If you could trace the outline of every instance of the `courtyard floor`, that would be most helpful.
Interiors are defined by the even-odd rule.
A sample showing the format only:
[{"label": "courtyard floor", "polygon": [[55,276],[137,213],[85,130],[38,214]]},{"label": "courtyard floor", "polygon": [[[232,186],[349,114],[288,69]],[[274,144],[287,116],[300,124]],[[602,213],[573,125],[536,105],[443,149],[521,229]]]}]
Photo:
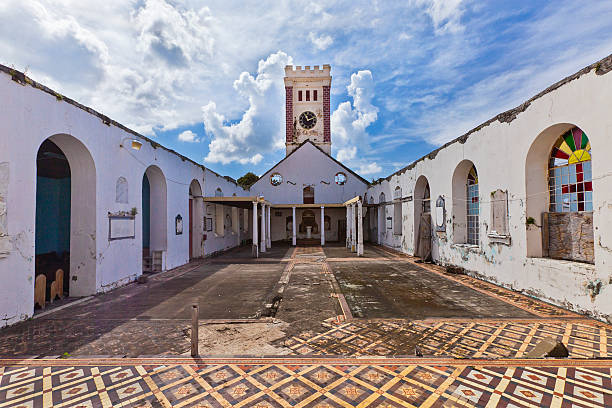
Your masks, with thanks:
[{"label": "courtyard floor", "polygon": [[[288,406],[328,407],[359,406],[612,406],[612,327],[466,275],[449,274],[439,266],[415,263],[413,259],[376,246],[366,246],[365,257],[357,258],[341,245],[292,247],[277,243],[257,260],[250,257],[250,249],[241,248],[149,277],[148,282],[127,286],[0,330],[0,408],[46,406],[234,406],[257,407]],[[523,355],[548,335],[563,341],[570,353],[570,359],[525,359]],[[200,330],[199,359],[189,359],[191,304],[199,304]]]}]

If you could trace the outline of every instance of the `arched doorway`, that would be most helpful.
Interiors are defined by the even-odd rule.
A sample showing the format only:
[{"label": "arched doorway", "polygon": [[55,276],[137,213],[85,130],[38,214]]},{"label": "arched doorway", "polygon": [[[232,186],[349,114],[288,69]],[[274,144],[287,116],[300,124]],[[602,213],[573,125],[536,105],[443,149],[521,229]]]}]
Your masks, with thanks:
[{"label": "arched doorway", "polygon": [[424,259],[431,257],[431,241],[432,237],[431,230],[431,211],[430,188],[427,178],[422,175],[417,180],[414,191],[414,254]]},{"label": "arched doorway", "polygon": [[69,135],[61,134],[48,138],[40,145],[37,155],[35,250],[35,291],[37,300],[44,305],[40,295],[44,294],[43,299],[52,300],[50,296],[84,296],[96,293],[96,172],[93,159],[87,148],[77,139]]},{"label": "arched doorway", "polygon": [[202,257],[203,212],[203,205],[202,190],[199,182],[195,179],[190,183],[189,192],[189,259]]},{"label": "arched doorway", "polygon": [[148,167],[143,176],[142,187],[142,213],[143,255],[143,271],[150,272],[158,272],[165,269],[164,261],[167,248],[167,189],[165,177],[163,173],[159,167],[153,165]]},{"label": "arched doorway", "polygon": [[386,233],[386,223],[385,225],[386,217],[386,204],[385,202],[386,198],[384,193],[381,193],[379,197],[378,214],[378,244],[383,244]]},{"label": "arched doorway", "polygon": [[529,150],[526,162],[526,183],[527,201],[526,205],[527,243],[527,257],[546,257],[594,263],[593,189],[591,159],[591,146],[588,134],[574,124],[558,124],[545,129],[535,140]]}]

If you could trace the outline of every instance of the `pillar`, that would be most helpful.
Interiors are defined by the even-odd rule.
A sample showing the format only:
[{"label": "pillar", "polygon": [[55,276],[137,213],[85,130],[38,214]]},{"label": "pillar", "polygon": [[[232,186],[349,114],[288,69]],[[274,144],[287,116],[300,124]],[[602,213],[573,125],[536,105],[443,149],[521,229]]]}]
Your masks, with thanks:
[{"label": "pillar", "polygon": [[296,217],[296,208],[294,205],[292,208],[292,245],[295,246],[296,246],[297,242]]},{"label": "pillar", "polygon": [[258,223],[257,225],[258,217],[257,219],[258,206],[257,202],[253,202],[253,228],[252,226],[253,242],[252,246],[253,248],[253,255],[254,257],[258,257]]},{"label": "pillar", "polygon": [[267,231],[266,235],[267,239],[267,248],[270,249],[271,247],[271,208],[268,204],[267,209],[267,227],[266,231]]},{"label": "pillar", "polygon": [[351,249],[352,253],[357,251],[356,228],[356,217],[355,204],[352,204],[351,207]]},{"label": "pillar", "polygon": [[321,206],[321,223],[320,221],[321,227],[321,246],[324,246],[325,244],[325,232],[324,213],[324,206]]},{"label": "pillar", "polygon": [[357,254],[358,256],[362,256],[364,252],[363,239],[363,209],[361,200],[359,200],[357,206],[358,206],[357,219],[358,230],[357,237]]},{"label": "pillar", "polygon": [[261,218],[261,237],[260,244],[259,248],[261,253],[265,253],[266,251],[266,207],[264,203],[261,204],[262,207]]},{"label": "pillar", "polygon": [[350,206],[346,206],[346,247],[349,248],[350,248],[350,229],[351,225],[350,220]]}]

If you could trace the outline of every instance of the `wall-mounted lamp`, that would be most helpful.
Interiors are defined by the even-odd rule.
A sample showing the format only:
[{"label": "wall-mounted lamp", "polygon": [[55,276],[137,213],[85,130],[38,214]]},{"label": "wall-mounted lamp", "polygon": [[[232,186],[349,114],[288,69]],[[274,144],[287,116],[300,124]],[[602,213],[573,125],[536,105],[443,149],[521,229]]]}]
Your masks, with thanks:
[{"label": "wall-mounted lamp", "polygon": [[127,144],[128,145],[131,146],[132,149],[136,150],[140,150],[142,146],[142,142],[138,140],[130,138],[124,138],[119,146],[125,148]]}]

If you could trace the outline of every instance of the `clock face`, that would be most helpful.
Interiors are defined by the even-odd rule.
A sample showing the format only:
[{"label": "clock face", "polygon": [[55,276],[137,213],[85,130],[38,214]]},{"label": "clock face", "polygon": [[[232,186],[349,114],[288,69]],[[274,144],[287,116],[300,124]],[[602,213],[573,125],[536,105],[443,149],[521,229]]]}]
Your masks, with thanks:
[{"label": "clock face", "polygon": [[317,120],[316,115],[312,112],[308,111],[304,111],[299,117],[299,122],[302,127],[306,129],[312,129],[316,124]]}]

